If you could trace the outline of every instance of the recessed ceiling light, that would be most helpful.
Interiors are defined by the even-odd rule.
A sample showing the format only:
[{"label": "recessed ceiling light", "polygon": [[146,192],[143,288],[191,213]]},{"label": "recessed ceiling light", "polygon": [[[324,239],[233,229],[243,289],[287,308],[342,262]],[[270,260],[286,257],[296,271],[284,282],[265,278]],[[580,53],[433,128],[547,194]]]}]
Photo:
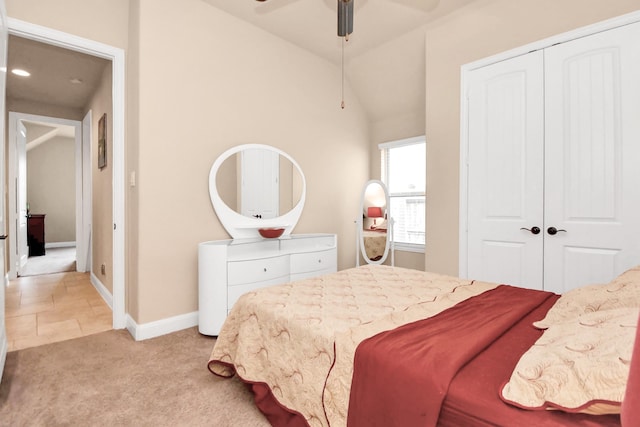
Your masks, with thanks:
[{"label": "recessed ceiling light", "polygon": [[69,82],[73,84],[82,84],[83,82],[84,81],[80,78],[74,77],[69,79]]},{"label": "recessed ceiling light", "polygon": [[31,75],[28,71],[21,69],[12,69],[11,72],[16,75],[19,76],[24,77],[28,77]]}]

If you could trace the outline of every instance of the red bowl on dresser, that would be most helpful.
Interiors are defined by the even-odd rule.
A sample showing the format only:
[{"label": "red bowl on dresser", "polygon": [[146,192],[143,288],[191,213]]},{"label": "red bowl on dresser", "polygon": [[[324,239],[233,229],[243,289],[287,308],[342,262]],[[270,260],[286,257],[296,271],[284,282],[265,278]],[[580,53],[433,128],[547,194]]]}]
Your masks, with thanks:
[{"label": "red bowl on dresser", "polygon": [[272,227],[270,228],[262,228],[258,229],[259,232],[262,237],[267,238],[276,238],[280,237],[283,233],[285,229],[283,228]]}]

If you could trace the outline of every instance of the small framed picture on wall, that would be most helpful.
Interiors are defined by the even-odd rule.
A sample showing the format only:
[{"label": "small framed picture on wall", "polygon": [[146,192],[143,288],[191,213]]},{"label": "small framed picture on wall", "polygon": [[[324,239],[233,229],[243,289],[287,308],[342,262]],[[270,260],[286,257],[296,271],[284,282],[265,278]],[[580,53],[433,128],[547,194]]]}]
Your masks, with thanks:
[{"label": "small framed picture on wall", "polygon": [[106,138],[107,138],[106,129],[106,124],[107,116],[105,112],[99,120],[98,127],[98,165],[99,169],[103,169],[107,163]]}]

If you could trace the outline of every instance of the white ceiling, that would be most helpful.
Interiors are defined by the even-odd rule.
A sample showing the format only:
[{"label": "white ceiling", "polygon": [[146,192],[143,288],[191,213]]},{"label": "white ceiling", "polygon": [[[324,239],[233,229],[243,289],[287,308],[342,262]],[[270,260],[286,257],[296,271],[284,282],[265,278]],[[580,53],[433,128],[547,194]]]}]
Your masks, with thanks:
[{"label": "white ceiling", "polygon": [[[341,38],[337,36],[337,0],[272,0],[261,2],[254,0],[202,0],[212,5],[333,62],[338,63],[341,59]],[[354,14],[354,30],[346,46],[350,58],[356,57],[367,51],[423,25],[427,22],[445,14],[468,1],[452,0],[353,0],[355,9]]]},{"label": "white ceiling", "polygon": [[69,138],[75,138],[75,128],[71,126],[23,120],[27,134],[27,139],[26,148],[27,152],[39,146],[44,143],[52,140],[56,137]]},{"label": "white ceiling", "polygon": [[[344,48],[345,77],[353,88],[358,99],[372,121],[377,121],[408,114],[420,114],[424,111],[425,59],[423,28],[430,23],[476,0],[354,0],[354,30]],[[342,39],[337,34],[337,0],[270,0],[263,2],[252,0],[201,0],[315,54],[339,66],[342,61]],[[341,102],[337,98],[336,106]],[[350,102],[347,98],[347,109]]]},{"label": "white ceiling", "polygon": [[[105,67],[110,64],[110,61],[16,36],[10,34],[8,42],[6,95],[8,99],[32,103],[51,105],[80,110],[84,109],[97,88]],[[27,132],[27,151],[57,137],[73,138],[75,129],[69,126],[24,121]],[[28,77],[20,77],[9,72],[15,68],[24,69],[32,74]],[[80,82],[71,83],[72,79]]]},{"label": "white ceiling", "polygon": [[[15,68],[21,68],[31,72],[31,77],[20,77],[8,72],[6,91],[7,98],[77,109],[83,109],[95,91],[105,67],[111,61],[16,36],[9,35],[7,62],[9,71]],[[81,80],[78,84],[71,83],[72,79]]]}]

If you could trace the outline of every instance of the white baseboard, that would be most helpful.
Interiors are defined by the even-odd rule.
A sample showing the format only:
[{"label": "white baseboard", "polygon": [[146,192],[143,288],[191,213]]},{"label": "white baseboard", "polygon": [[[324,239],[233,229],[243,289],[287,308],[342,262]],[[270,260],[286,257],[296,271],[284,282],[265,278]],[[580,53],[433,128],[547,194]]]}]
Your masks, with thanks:
[{"label": "white baseboard", "polygon": [[198,311],[193,312],[139,325],[127,314],[126,317],[126,327],[135,340],[139,341],[157,337],[181,330],[196,326],[198,325]]},{"label": "white baseboard", "polygon": [[73,241],[71,242],[57,242],[45,243],[45,249],[52,248],[56,248],[75,247],[77,242]]},{"label": "white baseboard", "polygon": [[[163,319],[145,324],[138,325],[129,314],[126,314],[126,325],[125,327],[136,341],[144,340],[168,334],[174,332],[192,327],[197,326],[199,321],[198,312],[194,312]],[[113,309],[113,299],[112,295],[93,272],[90,275],[91,282],[101,296],[110,308]]]},{"label": "white baseboard", "polygon": [[110,308],[113,310],[113,297],[111,293],[102,283],[92,271],[90,274],[90,280],[92,284]]},{"label": "white baseboard", "polygon": [[1,333],[0,340],[0,382],[2,379],[2,377],[8,351],[8,343],[6,333],[4,327],[0,332]]}]

